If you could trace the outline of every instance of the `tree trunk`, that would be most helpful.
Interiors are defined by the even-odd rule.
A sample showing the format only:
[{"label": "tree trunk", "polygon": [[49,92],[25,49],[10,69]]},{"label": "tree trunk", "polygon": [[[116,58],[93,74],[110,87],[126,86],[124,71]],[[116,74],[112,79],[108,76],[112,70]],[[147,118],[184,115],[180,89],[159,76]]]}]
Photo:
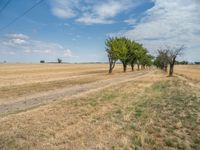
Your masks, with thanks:
[{"label": "tree trunk", "polygon": [[164,71],[167,72],[167,67],[169,66],[165,65],[164,67]]},{"label": "tree trunk", "polygon": [[140,64],[138,63],[137,65],[138,69],[136,70],[140,70]]},{"label": "tree trunk", "polygon": [[131,64],[132,71],[134,71],[134,64]]},{"label": "tree trunk", "polygon": [[111,74],[113,69],[112,70],[112,65],[113,64],[109,63],[109,74]]},{"label": "tree trunk", "polygon": [[169,76],[172,77],[173,75],[174,67],[174,63],[172,63],[171,65],[170,63]]},{"label": "tree trunk", "polygon": [[123,71],[126,72],[127,66],[127,64],[125,63],[123,63]]},{"label": "tree trunk", "polygon": [[171,62],[170,64],[170,68],[169,75],[171,78],[173,75],[174,69],[174,65],[176,61],[176,57],[174,57]]},{"label": "tree trunk", "polygon": [[115,61],[109,59],[109,74],[111,74],[115,66]]}]

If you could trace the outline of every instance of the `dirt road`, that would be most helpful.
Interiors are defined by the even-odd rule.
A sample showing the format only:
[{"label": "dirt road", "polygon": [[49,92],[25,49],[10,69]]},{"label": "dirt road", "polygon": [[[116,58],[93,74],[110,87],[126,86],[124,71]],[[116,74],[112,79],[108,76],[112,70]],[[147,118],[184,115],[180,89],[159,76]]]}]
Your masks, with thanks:
[{"label": "dirt road", "polygon": [[77,96],[90,92],[94,92],[105,88],[111,86],[116,85],[120,83],[126,82],[137,79],[146,75],[150,73],[152,73],[152,71],[142,71],[144,72],[139,72],[132,74],[124,74],[124,76],[116,77],[109,79],[88,83],[80,85],[75,85],[71,87],[68,87],[56,90],[44,92],[37,94],[35,94],[24,97],[17,98],[17,100],[14,100],[10,102],[2,104],[0,104],[0,116],[4,116],[9,114],[18,112],[22,111],[36,107],[47,104],[54,101],[62,100],[64,97],[68,99],[75,97],[73,96]]}]

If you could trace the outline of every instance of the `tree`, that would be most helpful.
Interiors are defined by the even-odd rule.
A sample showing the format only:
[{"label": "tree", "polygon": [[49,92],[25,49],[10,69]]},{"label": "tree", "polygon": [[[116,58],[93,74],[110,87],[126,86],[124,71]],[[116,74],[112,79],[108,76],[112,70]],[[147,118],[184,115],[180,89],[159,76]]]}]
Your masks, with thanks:
[{"label": "tree", "polygon": [[170,66],[169,71],[169,75],[170,77],[173,76],[174,68],[174,64],[175,66],[177,56],[180,56],[181,55],[184,48],[184,46],[176,47],[172,48],[168,46],[167,45],[165,49],[162,49],[158,50],[158,56],[157,56],[155,61],[154,62],[155,65],[160,68],[166,71],[167,73],[167,68],[168,64]]},{"label": "tree", "polygon": [[120,60],[123,66],[123,70],[125,73],[127,69],[127,65],[130,64],[132,68],[132,72],[134,69],[134,64],[137,63],[138,65],[138,70],[141,63],[143,62],[143,67],[144,69],[146,65],[150,65],[152,63],[150,58],[151,57],[147,56],[147,49],[144,48],[143,45],[129,39],[125,37],[114,37],[112,38],[108,38],[105,43],[106,45],[106,51],[108,56],[109,62],[109,73],[112,73],[112,71],[114,67],[117,60]]},{"label": "tree", "polygon": [[115,39],[113,38],[108,38],[105,43],[106,46],[106,50],[109,62],[109,73],[113,73],[112,72],[115,66],[116,61],[118,60],[117,53],[115,51],[114,47],[115,43]]},{"label": "tree", "polygon": [[123,71],[126,72],[128,63],[129,63],[129,52],[128,54],[129,50],[129,47],[131,43],[131,40],[128,39],[124,37],[119,37],[121,38],[116,38],[116,47],[118,58],[122,63],[123,65]]},{"label": "tree", "polygon": [[147,53],[147,51],[143,46],[142,44],[137,43],[136,56],[137,61],[135,62],[137,62],[138,70],[140,70],[140,66],[143,59]]},{"label": "tree", "polygon": [[171,48],[168,46],[167,45],[168,55],[168,60],[170,67],[169,71],[169,75],[170,77],[173,76],[174,68],[174,67],[176,60],[177,56],[183,55],[182,54],[184,48],[185,48],[183,44],[182,46],[178,47]]},{"label": "tree", "polygon": [[199,66],[200,62],[194,62],[197,66],[198,64]]},{"label": "tree", "polygon": [[62,59],[59,58],[57,59],[58,63],[62,63]]},{"label": "tree", "polygon": [[134,42],[136,41],[131,41],[128,45],[128,61],[131,66],[132,71],[134,71],[134,64],[137,62],[136,51],[138,47],[138,43]]},{"label": "tree", "polygon": [[40,60],[40,63],[45,63],[45,60]]},{"label": "tree", "polygon": [[146,67],[149,67],[154,63],[152,62],[153,56],[149,55],[151,54],[147,54],[143,56],[141,60],[141,64],[143,67],[144,70]]},{"label": "tree", "polygon": [[117,60],[120,60],[123,65],[123,71],[126,72],[128,61],[129,63],[128,57],[128,53],[129,47],[128,47],[131,41],[128,39],[124,37],[113,37],[115,38],[111,38],[107,39],[105,45],[106,43],[106,51],[108,55],[109,63],[109,73],[112,73],[112,71],[114,67]]},{"label": "tree", "polygon": [[166,72],[167,72],[168,64],[169,64],[168,57],[169,50],[165,49],[159,49],[158,51],[159,57],[158,55],[158,59],[160,59],[160,61],[162,64],[161,65],[161,69],[162,69]]}]

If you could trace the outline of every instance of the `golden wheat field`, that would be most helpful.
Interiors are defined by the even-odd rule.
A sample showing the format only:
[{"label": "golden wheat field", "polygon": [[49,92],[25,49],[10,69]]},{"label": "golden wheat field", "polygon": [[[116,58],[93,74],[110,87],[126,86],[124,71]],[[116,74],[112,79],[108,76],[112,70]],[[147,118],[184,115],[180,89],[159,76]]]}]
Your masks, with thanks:
[{"label": "golden wheat field", "polygon": [[175,68],[175,73],[179,75],[183,76],[189,79],[200,82],[200,65],[176,65]]},{"label": "golden wheat field", "polygon": [[147,70],[135,71],[133,73],[129,67],[127,73],[122,73],[122,66],[118,64],[115,69],[112,75],[107,74],[108,64],[2,64],[0,67],[0,149],[9,150],[45,149],[50,150],[60,149],[79,150],[97,149],[102,150],[137,149],[152,150],[170,150],[183,149],[187,150],[200,149],[200,107],[199,66],[176,66],[175,71],[176,75],[171,78],[161,71],[154,68]]}]

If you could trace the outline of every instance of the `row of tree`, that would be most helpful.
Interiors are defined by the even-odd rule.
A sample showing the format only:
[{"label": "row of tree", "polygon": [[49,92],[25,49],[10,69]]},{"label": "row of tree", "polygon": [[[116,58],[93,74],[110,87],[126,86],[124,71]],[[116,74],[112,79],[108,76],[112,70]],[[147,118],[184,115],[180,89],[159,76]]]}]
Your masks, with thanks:
[{"label": "row of tree", "polygon": [[173,76],[174,68],[175,63],[176,65],[176,60],[177,56],[182,55],[182,54],[184,47],[185,46],[175,47],[171,47],[167,46],[163,49],[159,49],[158,52],[158,54],[155,60],[154,61],[154,65],[163,70],[164,70],[166,73],[168,69],[168,65],[170,67],[169,70],[169,76]]},{"label": "row of tree", "polygon": [[122,63],[123,67],[123,71],[126,72],[128,64],[129,66],[130,64],[133,72],[134,70],[134,64],[137,64],[138,70],[140,69],[140,65],[143,70],[146,66],[150,66],[153,64],[152,61],[153,57],[149,54],[148,53],[147,49],[143,47],[143,45],[127,38],[125,37],[110,37],[112,38],[108,38],[105,43],[106,45],[106,50],[109,62],[109,73],[112,73],[113,70],[117,61],[119,61]]}]

